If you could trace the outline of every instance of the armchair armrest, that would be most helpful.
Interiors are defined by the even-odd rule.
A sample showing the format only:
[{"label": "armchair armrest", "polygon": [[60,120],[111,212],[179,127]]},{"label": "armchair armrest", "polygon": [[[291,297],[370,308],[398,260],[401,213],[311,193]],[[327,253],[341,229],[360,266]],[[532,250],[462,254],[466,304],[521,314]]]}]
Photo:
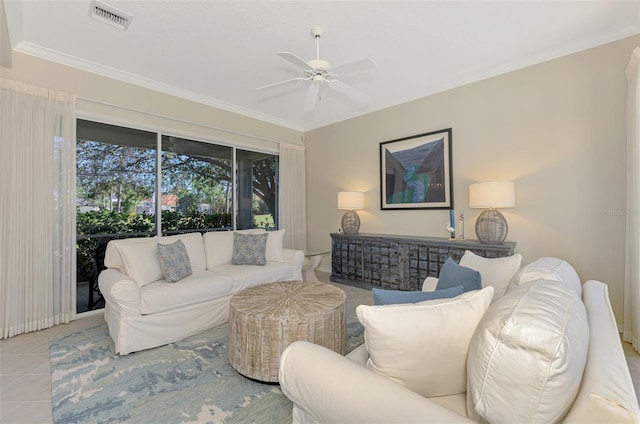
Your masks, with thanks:
[{"label": "armchair armrest", "polygon": [[141,299],[140,289],[137,283],[132,280],[126,275],[115,269],[108,268],[100,273],[98,280],[100,291],[104,297],[106,302],[120,310],[123,315],[141,315],[140,307]]},{"label": "armchair armrest", "polygon": [[324,347],[307,342],[299,341],[290,345],[282,354],[280,360],[279,381],[283,392],[294,404],[294,421],[355,423],[355,422],[378,423],[416,422],[427,423],[473,423],[469,419],[431,401]]},{"label": "armchair armrest", "polygon": [[284,262],[292,266],[292,273],[291,280],[302,280],[302,269],[304,261],[304,252],[300,250],[296,250],[284,248],[283,251],[283,258]]}]

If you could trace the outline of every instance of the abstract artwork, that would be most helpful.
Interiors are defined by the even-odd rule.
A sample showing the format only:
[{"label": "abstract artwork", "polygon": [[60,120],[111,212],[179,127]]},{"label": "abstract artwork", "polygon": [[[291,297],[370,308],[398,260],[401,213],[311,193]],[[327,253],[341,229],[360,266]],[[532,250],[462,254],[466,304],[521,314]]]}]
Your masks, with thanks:
[{"label": "abstract artwork", "polygon": [[453,209],[452,184],[452,169],[451,154],[452,128],[446,129],[380,143],[381,201],[381,209]]}]

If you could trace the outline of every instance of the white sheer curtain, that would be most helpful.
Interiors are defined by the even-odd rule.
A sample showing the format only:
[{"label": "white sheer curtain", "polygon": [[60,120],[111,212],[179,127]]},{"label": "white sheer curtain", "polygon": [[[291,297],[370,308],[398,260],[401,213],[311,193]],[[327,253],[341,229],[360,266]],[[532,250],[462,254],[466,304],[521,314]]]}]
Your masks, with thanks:
[{"label": "white sheer curtain", "polygon": [[76,276],[75,241],[75,97],[69,94],[32,86],[20,82],[3,79],[0,83],[0,185],[0,326],[3,338],[46,328],[75,319]]},{"label": "white sheer curtain", "polygon": [[305,147],[281,143],[279,153],[279,227],[285,229],[284,247],[298,249],[306,250],[306,231],[305,160]]},{"label": "white sheer curtain", "polygon": [[640,81],[639,77],[640,57],[640,47],[636,47],[632,53],[626,72],[628,82],[627,93],[627,130],[626,165],[626,233],[625,266],[624,312],[623,337],[624,341],[630,342],[636,351],[640,351],[640,133],[638,124],[640,109]]}]

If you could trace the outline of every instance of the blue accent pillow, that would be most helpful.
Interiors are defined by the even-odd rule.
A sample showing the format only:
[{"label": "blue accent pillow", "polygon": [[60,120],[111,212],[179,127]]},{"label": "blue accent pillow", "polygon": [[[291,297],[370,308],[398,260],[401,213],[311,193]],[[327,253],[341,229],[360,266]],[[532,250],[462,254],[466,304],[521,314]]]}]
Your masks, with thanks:
[{"label": "blue accent pillow", "polygon": [[235,232],[234,235],[234,241],[232,257],[232,265],[266,265],[266,245],[269,234],[266,232],[258,234],[247,234]]},{"label": "blue accent pillow", "polygon": [[450,257],[449,257],[441,269],[439,279],[435,290],[441,290],[462,285],[464,288],[464,292],[483,289],[482,288],[481,274],[477,271],[467,267],[462,266],[457,263]]},{"label": "blue accent pillow", "polygon": [[452,287],[447,289],[428,292],[420,291],[402,291],[388,290],[373,288],[372,290],[374,305],[378,305],[399,304],[420,302],[430,300],[450,298],[455,297],[462,294],[464,290],[462,285],[456,287]]},{"label": "blue accent pillow", "polygon": [[169,244],[165,244],[157,243],[157,253],[162,273],[166,281],[171,282],[176,282],[187,276],[192,275],[192,269],[188,253],[184,244],[179,238],[176,242]]}]

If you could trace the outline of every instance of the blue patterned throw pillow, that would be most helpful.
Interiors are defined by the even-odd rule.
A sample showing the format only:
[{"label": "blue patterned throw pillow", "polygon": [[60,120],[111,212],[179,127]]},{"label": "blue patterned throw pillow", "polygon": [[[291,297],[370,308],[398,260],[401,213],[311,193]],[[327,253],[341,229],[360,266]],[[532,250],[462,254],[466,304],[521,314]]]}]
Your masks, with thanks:
[{"label": "blue patterned throw pillow", "polygon": [[438,282],[435,290],[441,290],[462,285],[465,292],[469,291],[482,289],[481,274],[477,271],[467,267],[459,265],[450,256],[441,269]]},{"label": "blue patterned throw pillow", "polygon": [[185,245],[180,239],[175,242],[170,244],[157,243],[158,259],[162,273],[166,281],[171,282],[176,282],[187,276],[192,274],[192,269],[187,251]]},{"label": "blue patterned throw pillow", "polygon": [[461,295],[463,292],[463,286],[457,286],[446,289],[427,292],[419,291],[405,291],[387,290],[375,288],[372,289],[373,300],[375,305],[401,304],[410,303],[415,303],[430,300],[452,298]]},{"label": "blue patterned throw pillow", "polygon": [[268,237],[268,233],[254,234],[243,234],[236,232],[234,234],[234,242],[232,258],[232,265],[266,265],[266,245]]}]

